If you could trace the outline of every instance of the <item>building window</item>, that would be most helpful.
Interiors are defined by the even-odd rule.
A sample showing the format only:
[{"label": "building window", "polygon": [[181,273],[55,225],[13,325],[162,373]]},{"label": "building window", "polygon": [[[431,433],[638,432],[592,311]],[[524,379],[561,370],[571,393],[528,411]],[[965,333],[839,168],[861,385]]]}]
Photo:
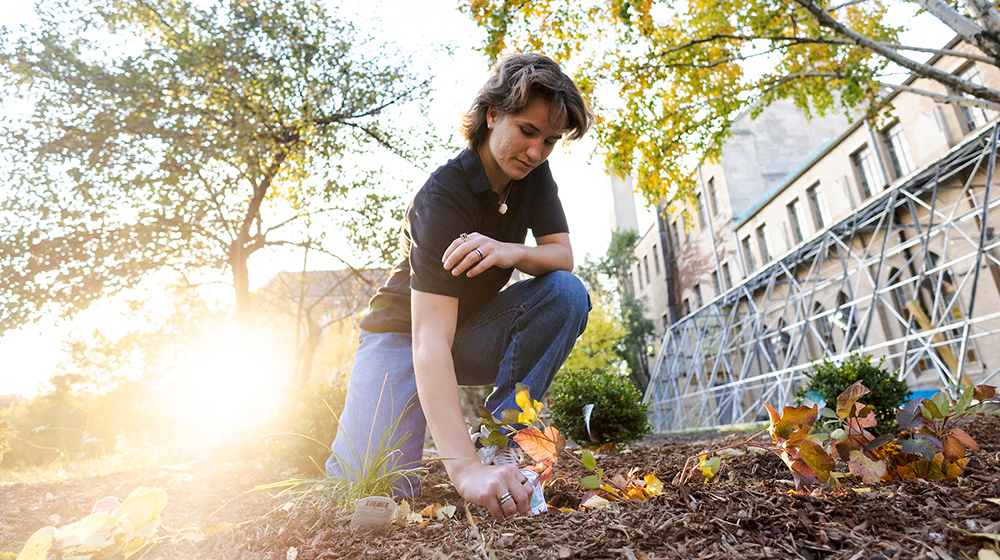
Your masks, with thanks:
[{"label": "building window", "polygon": [[895,175],[898,179],[914,170],[915,166],[901,125],[897,123],[885,130],[884,136]]},{"label": "building window", "polygon": [[744,263],[746,266],[748,276],[752,275],[756,270],[756,263],[751,248],[751,237],[749,236],[744,237],[741,243],[743,251]]},{"label": "building window", "polygon": [[655,274],[659,277],[660,273],[659,254],[657,250],[657,246],[655,243],[652,247],[652,250]]},{"label": "building window", "polygon": [[851,156],[852,163],[855,169],[860,185],[861,193],[864,199],[871,197],[878,184],[877,176],[878,177],[876,164],[874,154],[867,145]]},{"label": "building window", "polygon": [[690,314],[690,303],[688,298],[684,298],[682,301],[682,316],[686,316]]},{"label": "building window", "polygon": [[648,255],[643,256],[643,267],[645,274],[646,283],[649,284],[650,282],[650,271],[648,259]]},{"label": "building window", "polygon": [[698,219],[699,223],[699,227],[702,229],[706,229],[706,217],[705,202],[702,193],[698,193],[696,198]]},{"label": "building window", "polygon": [[711,274],[713,284],[713,288],[715,289],[716,294],[720,294],[723,292],[719,277],[718,272],[713,271]]},{"label": "building window", "polygon": [[786,206],[793,242],[797,244],[803,241],[803,229],[800,217],[799,203],[799,199],[796,198]]},{"label": "building window", "polygon": [[637,264],[637,268],[636,273],[638,280],[638,285],[640,291],[643,287],[642,274],[641,266]]},{"label": "building window", "polygon": [[[963,111],[967,125],[970,131],[974,130],[984,125],[995,117],[996,112],[976,107],[962,106]],[[983,79],[977,67],[973,64],[959,76],[964,80],[980,86],[984,85]],[[967,94],[961,93],[962,97],[972,97]]]},{"label": "building window", "polygon": [[826,208],[823,200],[821,186],[817,183],[807,190],[807,196],[811,213],[817,230],[824,228],[827,222],[826,217]]},{"label": "building window", "polygon": [[717,215],[719,211],[716,190],[713,177],[708,180],[707,186],[709,209],[712,216]]},{"label": "building window", "polygon": [[702,289],[701,284],[695,285],[696,308],[701,308],[704,304]]},{"label": "building window", "polygon": [[680,227],[680,218],[672,222],[672,226],[674,241],[679,251],[680,242],[681,244]]},{"label": "building window", "polygon": [[722,264],[722,279],[724,283],[724,287],[726,291],[732,288],[732,279],[730,271],[728,262]]},{"label": "building window", "polygon": [[771,253],[767,236],[766,225],[762,224],[756,228],[756,234],[758,246],[762,262],[762,264],[769,262],[771,259]]}]

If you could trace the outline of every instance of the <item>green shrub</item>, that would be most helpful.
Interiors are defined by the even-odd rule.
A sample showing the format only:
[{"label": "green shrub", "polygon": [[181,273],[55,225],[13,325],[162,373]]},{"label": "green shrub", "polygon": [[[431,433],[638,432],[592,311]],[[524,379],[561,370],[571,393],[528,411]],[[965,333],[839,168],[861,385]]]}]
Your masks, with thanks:
[{"label": "green shrub", "polygon": [[[605,373],[599,370],[582,369],[568,371],[562,374],[553,385],[552,424],[565,436],[585,447],[596,447],[609,443],[616,447],[638,440],[651,431],[647,415],[648,404],[642,402],[642,395],[625,376]],[[589,435],[583,409],[590,404],[594,404],[590,417],[590,430]]]},{"label": "green shrub", "polygon": [[838,396],[851,385],[860,380],[871,391],[862,399],[862,403],[873,407],[878,424],[872,431],[878,434],[895,431],[898,427],[895,417],[897,410],[912,396],[905,381],[898,380],[896,374],[882,368],[884,357],[875,365],[871,364],[872,355],[862,356],[855,354],[839,365],[827,360],[815,366],[813,374],[807,375],[810,383],[799,388],[795,395],[798,405],[802,403],[807,397],[814,401],[822,398],[828,408],[835,408]]}]

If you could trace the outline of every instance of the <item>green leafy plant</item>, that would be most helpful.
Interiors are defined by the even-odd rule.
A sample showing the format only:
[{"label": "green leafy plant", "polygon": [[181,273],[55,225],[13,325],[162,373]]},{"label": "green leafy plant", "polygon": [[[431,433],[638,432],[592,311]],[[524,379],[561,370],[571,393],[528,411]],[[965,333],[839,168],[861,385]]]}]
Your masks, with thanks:
[{"label": "green leafy plant", "polygon": [[598,467],[596,459],[590,451],[583,450],[580,458],[566,451],[566,440],[557,428],[545,425],[541,418],[543,404],[531,398],[528,387],[522,384],[516,384],[516,399],[519,409],[509,409],[502,411],[500,419],[494,417],[486,407],[479,407],[480,419],[477,429],[483,434],[482,443],[489,445],[506,446],[512,438],[536,463],[534,467],[543,486],[554,478],[555,467],[560,457],[564,457],[594,474],[583,477],[580,481],[581,486],[587,490],[580,507],[591,508],[602,507],[616,501],[644,498],[661,493],[663,483],[652,474],[641,479],[635,476],[635,468],[625,476],[619,474],[609,479],[602,468]]},{"label": "green leafy plant", "polygon": [[1000,403],[997,399],[995,387],[980,385],[965,389],[958,399],[953,399],[948,393],[940,392],[928,399],[920,398],[912,400],[897,413],[897,420],[900,426],[911,431],[913,437],[903,441],[900,447],[904,455],[897,461],[896,472],[903,478],[945,479],[956,478],[962,474],[967,463],[966,450],[976,451],[979,447],[973,438],[961,427],[976,417],[1000,414]]},{"label": "green leafy plant", "polygon": [[801,405],[807,397],[814,402],[823,402],[830,407],[846,389],[857,382],[861,382],[868,390],[867,401],[873,408],[877,423],[876,433],[890,432],[897,428],[895,417],[896,412],[909,398],[911,394],[905,381],[900,380],[897,375],[882,368],[884,357],[875,365],[871,364],[872,356],[854,354],[839,365],[827,359],[814,366],[813,374],[807,374],[810,383],[799,388],[795,395],[797,403]]},{"label": "green leafy plant", "polygon": [[648,404],[642,402],[642,396],[626,377],[597,370],[584,369],[566,372],[553,385],[554,396],[551,409],[553,426],[583,447],[599,447],[606,444],[617,447],[639,439],[650,432],[651,428],[647,416]]},{"label": "green leafy plant", "polygon": [[[765,403],[771,422],[768,428],[739,443],[703,453],[689,458],[677,480],[684,484],[695,470],[690,464],[696,459],[700,470],[706,481],[715,476],[721,466],[721,452],[739,447],[755,447],[772,451],[781,457],[791,471],[798,491],[807,490],[817,483],[834,485],[848,474],[836,470],[836,457],[847,464],[850,473],[868,485],[899,478],[932,479],[958,478],[967,462],[966,450],[977,450],[978,446],[972,437],[959,427],[975,417],[1000,413],[1000,402],[995,397],[995,387],[982,385],[966,389],[957,400],[943,391],[928,399],[914,399],[897,413],[898,424],[911,431],[912,437],[898,445],[892,432],[876,436],[871,431],[878,423],[873,407],[860,402],[870,391],[858,380],[837,397],[835,410],[813,406],[785,407],[781,414]],[[829,419],[835,427],[830,433],[814,432],[813,427],[821,416]],[[772,442],[752,441],[765,432],[771,435]]]}]

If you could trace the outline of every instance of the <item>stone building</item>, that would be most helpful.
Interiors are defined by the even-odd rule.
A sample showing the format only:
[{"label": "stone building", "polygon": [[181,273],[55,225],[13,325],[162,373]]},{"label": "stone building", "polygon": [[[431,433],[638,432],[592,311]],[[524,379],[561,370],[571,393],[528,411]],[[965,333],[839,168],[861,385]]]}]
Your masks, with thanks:
[{"label": "stone building", "polygon": [[[1000,201],[993,184],[996,115],[989,110],[939,101],[900,89],[886,96],[893,108],[874,121],[830,116],[807,121],[791,104],[779,102],[767,107],[757,119],[737,118],[720,160],[700,167],[695,204],[681,204],[662,213],[658,224],[645,233],[636,249],[638,264],[633,273],[636,293],[646,298],[648,315],[661,329],[653,345],[652,378],[646,394],[655,428],[662,431],[760,420],[764,401],[776,407],[793,404],[793,391],[816,359],[841,360],[857,351],[879,357],[916,391],[995,381],[1000,369],[1000,216],[993,209]],[[929,63],[973,81],[1000,86],[1000,72],[993,66],[957,56],[935,56]],[[904,85],[954,97],[938,82],[912,77]],[[946,48],[962,49],[956,40]]]}]

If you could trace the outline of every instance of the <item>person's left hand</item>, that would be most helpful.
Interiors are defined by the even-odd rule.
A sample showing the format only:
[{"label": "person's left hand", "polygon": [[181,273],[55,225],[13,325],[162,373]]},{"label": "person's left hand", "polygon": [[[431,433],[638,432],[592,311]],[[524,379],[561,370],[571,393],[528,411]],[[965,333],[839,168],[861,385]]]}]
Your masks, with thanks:
[{"label": "person's left hand", "polygon": [[467,272],[467,277],[473,277],[493,266],[504,268],[511,268],[515,267],[517,246],[513,244],[504,243],[478,233],[464,234],[452,242],[446,250],[443,256],[443,266],[457,276]]}]

